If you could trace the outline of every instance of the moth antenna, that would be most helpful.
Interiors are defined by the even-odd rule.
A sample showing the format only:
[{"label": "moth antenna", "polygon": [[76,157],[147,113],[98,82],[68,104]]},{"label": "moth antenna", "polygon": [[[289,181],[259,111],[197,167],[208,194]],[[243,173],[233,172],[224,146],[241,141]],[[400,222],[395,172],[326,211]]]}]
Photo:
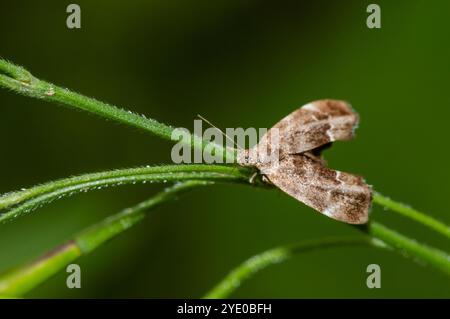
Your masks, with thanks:
[{"label": "moth antenna", "polygon": [[205,118],[199,114],[196,115],[200,118],[200,119],[204,121],[212,127],[216,128],[219,132],[220,131],[223,136],[234,144],[237,148],[242,149],[244,149],[236,143],[235,143],[233,139],[232,139],[227,135],[219,128],[213,124]]}]

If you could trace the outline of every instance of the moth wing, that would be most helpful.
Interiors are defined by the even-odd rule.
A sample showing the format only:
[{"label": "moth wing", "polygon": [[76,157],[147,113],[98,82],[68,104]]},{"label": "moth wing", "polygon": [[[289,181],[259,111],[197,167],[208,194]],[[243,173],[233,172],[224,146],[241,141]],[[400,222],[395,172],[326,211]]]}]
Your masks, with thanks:
[{"label": "moth wing", "polygon": [[288,115],[271,128],[261,139],[257,146],[258,149],[266,150],[271,149],[272,143],[271,136],[277,131],[280,147],[279,151],[280,155],[301,153],[312,150],[326,144],[339,140],[348,140],[353,137],[355,128],[357,127],[359,119],[358,115],[347,102],[336,100],[325,99],[312,102],[305,105]]},{"label": "moth wing", "polygon": [[372,198],[372,191],[370,186],[366,184],[362,178],[351,174],[337,171],[328,168],[315,158],[299,154],[287,156],[281,159],[278,165],[272,165],[264,167],[260,167],[261,172],[276,186],[291,196],[325,215],[337,220],[352,224],[363,224],[367,222]]}]

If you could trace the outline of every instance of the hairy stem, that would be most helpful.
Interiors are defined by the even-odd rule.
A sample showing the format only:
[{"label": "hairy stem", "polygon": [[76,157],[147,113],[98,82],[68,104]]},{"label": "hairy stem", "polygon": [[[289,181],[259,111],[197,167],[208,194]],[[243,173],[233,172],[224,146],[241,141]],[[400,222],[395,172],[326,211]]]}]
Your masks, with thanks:
[{"label": "hairy stem", "polygon": [[106,119],[111,120],[133,127],[140,129],[167,140],[177,142],[181,142],[199,150],[203,151],[203,149],[214,150],[215,156],[222,158],[228,163],[235,162],[235,150],[231,148],[226,148],[213,142],[205,141],[199,136],[192,134],[181,134],[182,132],[172,127],[145,116],[136,114],[132,112],[97,100],[80,94],[34,77],[31,73],[22,67],[18,66],[3,59],[0,59],[0,86],[11,90],[17,93],[27,96],[51,102],[62,104],[68,107],[85,111],[99,116]]},{"label": "hairy stem", "polygon": [[377,244],[367,236],[360,238],[333,238],[304,241],[293,245],[283,246],[268,250],[262,253],[256,255],[248,259],[233,270],[206,294],[203,298],[208,299],[217,299],[229,297],[244,281],[249,279],[258,272],[272,265],[278,264],[287,260],[295,255],[310,251],[326,248],[345,246],[351,246]]},{"label": "hairy stem", "polygon": [[208,299],[227,298],[246,280],[250,278],[258,272],[269,266],[283,262],[295,255],[309,251],[340,246],[370,245],[391,250],[395,250],[401,252],[404,256],[413,258],[416,262],[430,264],[450,276],[450,258],[446,253],[419,243],[396,232],[378,223],[372,222],[365,230],[367,235],[361,238],[348,238],[320,239],[311,241],[301,242],[297,244],[275,248],[254,256],[244,262],[233,270],[203,297]]},{"label": "hairy stem", "polygon": [[399,202],[395,201],[376,192],[373,197],[373,202],[383,207],[387,208],[421,224],[441,234],[450,239],[450,227],[439,221],[425,214],[418,211],[413,208]]},{"label": "hairy stem", "polygon": [[0,215],[0,222],[9,220],[16,217],[20,216],[54,200],[67,196],[96,189],[121,185],[141,183],[147,183],[176,181],[189,180],[209,180],[239,182],[247,182],[250,171],[247,169],[229,166],[211,165],[167,165],[163,166],[151,166],[109,171],[82,175],[50,182],[20,191],[9,193],[0,197],[0,209],[11,208]]},{"label": "hairy stem", "polygon": [[[0,216],[0,220],[7,220],[13,217],[24,213],[37,206],[70,193],[82,190],[87,190],[104,185],[115,185],[122,183],[142,181],[185,180],[189,179],[206,180],[217,180],[248,183],[252,171],[247,169],[228,166],[208,165],[177,165],[171,166],[149,167],[114,171],[84,175],[41,185],[31,189],[7,195],[2,203],[17,203],[18,197],[21,201],[25,200],[22,204],[15,207]],[[370,234],[373,238],[378,239],[393,248],[408,255],[414,256],[416,260],[420,260],[433,265],[446,273],[450,272],[450,262],[446,254],[438,250],[416,242],[377,223],[371,223],[370,225],[357,228]]]},{"label": "hairy stem", "polygon": [[401,253],[403,255],[409,257],[422,264],[429,264],[449,276],[450,276],[450,256],[445,252],[418,242],[399,233],[377,222],[372,222],[367,225],[366,230],[368,234],[386,244],[394,250]]},{"label": "hairy stem", "polygon": [[48,253],[33,261],[10,270],[0,275],[0,296],[19,297],[31,290],[52,276],[79,257],[91,252],[104,243],[122,233],[142,220],[148,211],[163,203],[173,199],[182,193],[195,187],[211,184],[213,182],[203,181],[187,181],[175,185],[165,190],[133,207],[128,208],[117,214],[109,217],[97,224],[81,232],[65,243],[57,247]]}]

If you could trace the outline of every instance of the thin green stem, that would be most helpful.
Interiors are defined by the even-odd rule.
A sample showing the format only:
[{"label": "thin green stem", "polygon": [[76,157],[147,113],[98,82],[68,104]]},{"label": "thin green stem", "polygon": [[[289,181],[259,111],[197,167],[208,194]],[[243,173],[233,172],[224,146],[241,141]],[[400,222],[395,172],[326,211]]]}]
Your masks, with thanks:
[{"label": "thin green stem", "polygon": [[226,298],[232,294],[243,282],[251,277],[261,270],[271,265],[278,264],[287,260],[291,257],[300,253],[325,248],[340,246],[371,245],[375,247],[384,248],[401,252],[406,257],[410,257],[421,264],[426,263],[435,267],[450,276],[450,257],[446,253],[419,243],[396,232],[378,223],[372,222],[365,228],[357,228],[363,230],[367,235],[361,238],[352,238],[320,239],[311,241],[301,242],[297,244],[275,248],[254,256],[244,262],[233,270],[204,296],[204,298],[211,299]]},{"label": "thin green stem", "polygon": [[74,242],[67,242],[37,259],[31,262],[21,266],[19,266],[7,271],[0,275],[0,298],[4,296],[8,298],[16,298],[21,296],[49,278],[75,259],[82,255],[81,251]]},{"label": "thin green stem", "polygon": [[[194,179],[217,180],[248,183],[251,170],[229,166],[207,165],[176,165],[172,166],[149,167],[121,170],[84,175],[45,184],[23,191],[6,195],[3,202],[13,204],[20,200],[24,202],[0,216],[0,220],[6,220],[21,214],[50,201],[68,194],[79,191],[120,184],[144,181],[181,180]],[[448,273],[449,262],[446,254],[396,233],[376,223],[372,223],[368,229],[366,226],[363,230],[393,247],[410,255],[416,255],[417,259],[427,262]]]},{"label": "thin green stem", "polygon": [[131,111],[114,106],[80,94],[34,77],[31,73],[22,67],[14,64],[0,58],[0,87],[6,88],[23,95],[51,102],[62,104],[70,108],[82,110],[99,116],[106,119],[114,121],[143,130],[150,133],[167,140],[177,142],[181,142],[189,146],[203,151],[206,147],[210,151],[214,150],[216,156],[224,159],[226,163],[231,163],[235,161],[235,150],[209,141],[204,141],[201,137],[194,134],[181,134],[182,132],[172,127],[145,116],[136,114]]},{"label": "thin green stem", "polygon": [[129,184],[162,182],[192,180],[213,180],[220,181],[241,182],[246,183],[250,172],[248,169],[230,166],[210,165],[166,165],[162,166],[151,166],[109,171],[82,175],[50,182],[24,190],[6,194],[0,197],[0,209],[11,208],[0,215],[0,222],[9,220],[13,218],[18,217],[54,200],[82,192],[104,188]]},{"label": "thin green stem", "polygon": [[182,193],[195,187],[211,184],[213,182],[203,181],[186,181],[188,182],[179,183],[165,190],[133,207],[124,210],[83,231],[76,235],[70,240],[54,249],[48,253],[33,261],[10,270],[0,275],[0,296],[19,297],[31,290],[55,274],[67,265],[81,256],[91,252],[104,243],[122,233],[142,220],[149,211],[159,205],[175,198]]},{"label": "thin green stem", "polygon": [[439,221],[409,206],[393,200],[376,192],[375,191],[373,198],[373,202],[383,207],[387,208],[421,224],[441,234],[450,239],[450,227]]},{"label": "thin green stem", "polygon": [[445,252],[418,242],[399,233],[377,222],[372,222],[367,225],[366,231],[370,236],[381,241],[394,250],[408,257],[412,258],[416,261],[422,264],[428,264],[450,276],[450,256]]},{"label": "thin green stem", "polygon": [[34,77],[31,73],[20,66],[15,65],[5,60],[0,60],[0,70],[5,74],[0,74],[0,85],[15,92],[26,96],[63,104],[72,108],[83,110],[100,116],[107,119],[117,121],[124,124],[150,132],[164,139],[171,140],[171,135],[174,128],[152,119],[148,119],[134,113],[100,101],[96,100],[57,86]]},{"label": "thin green stem", "polygon": [[215,173],[225,175],[231,175],[239,177],[244,177],[248,175],[243,175],[242,172],[247,172],[250,170],[238,167],[222,165],[176,165],[146,166],[133,168],[119,169],[94,173],[90,173],[54,181],[35,186],[31,188],[5,194],[0,197],[0,209],[3,209],[37,196],[66,187],[77,185],[82,183],[98,181],[106,179],[117,178],[150,174],[183,173],[189,172],[192,173]]},{"label": "thin green stem", "polygon": [[262,253],[256,255],[248,259],[233,270],[206,294],[203,298],[208,299],[217,299],[229,297],[244,281],[249,279],[258,272],[272,265],[278,264],[287,260],[295,255],[310,251],[326,248],[346,246],[352,246],[376,244],[368,237],[365,236],[361,238],[332,238],[304,241],[288,246],[283,246],[268,250]]}]

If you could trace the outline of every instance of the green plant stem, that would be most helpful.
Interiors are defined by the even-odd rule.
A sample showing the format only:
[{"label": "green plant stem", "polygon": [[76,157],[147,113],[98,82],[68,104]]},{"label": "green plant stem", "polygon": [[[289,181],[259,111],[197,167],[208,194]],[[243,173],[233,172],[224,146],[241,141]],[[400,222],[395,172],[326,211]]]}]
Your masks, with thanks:
[{"label": "green plant stem", "polygon": [[373,198],[373,202],[383,207],[387,208],[421,224],[441,234],[450,239],[450,227],[439,221],[406,205],[393,200],[376,192],[375,191]]},{"label": "green plant stem", "polygon": [[129,184],[163,182],[189,180],[209,180],[239,182],[246,183],[250,170],[231,166],[209,165],[165,165],[163,166],[151,166],[109,171],[82,175],[55,181],[36,186],[25,190],[9,193],[0,197],[0,209],[13,207],[0,215],[0,222],[9,220],[29,212],[56,199],[82,192],[86,192],[90,190]]},{"label": "green plant stem", "polygon": [[241,285],[243,281],[248,280],[258,272],[271,265],[278,264],[287,260],[293,256],[304,252],[334,247],[347,246],[369,245],[375,243],[369,238],[365,236],[361,238],[333,238],[304,241],[296,244],[274,248],[254,256],[245,261],[233,270],[222,280],[207,293],[203,298],[208,299],[214,299],[227,298]]},{"label": "green plant stem", "polygon": [[173,128],[169,126],[152,119],[145,118],[139,115],[106,103],[96,100],[57,86],[34,77],[31,73],[22,67],[13,64],[5,60],[0,60],[0,70],[5,74],[0,74],[0,85],[11,90],[23,95],[48,101],[60,103],[73,108],[83,110],[100,116],[106,119],[112,120],[137,128],[150,132],[164,139],[171,140],[171,136]]},{"label": "green plant stem", "polygon": [[430,264],[450,276],[450,258],[446,253],[419,243],[396,232],[376,222],[371,222],[365,230],[366,236],[359,238],[349,238],[321,239],[310,241],[301,242],[297,244],[275,248],[254,256],[244,262],[234,269],[203,297],[209,299],[227,298],[240,286],[242,282],[252,277],[253,275],[269,266],[283,262],[295,255],[309,251],[340,246],[370,245],[391,250],[396,250],[402,253],[406,257],[412,257],[416,262]]},{"label": "green plant stem", "polygon": [[81,255],[81,252],[74,242],[68,242],[63,245],[58,246],[56,249],[49,252],[45,255],[27,264],[12,269],[0,275],[0,297],[13,298],[21,297],[25,293],[29,291],[52,276]]},{"label": "green plant stem", "polygon": [[76,235],[70,240],[37,259],[8,271],[0,276],[0,296],[19,297],[31,290],[55,274],[67,265],[81,256],[91,252],[104,243],[122,233],[142,220],[148,211],[163,203],[175,198],[182,193],[195,187],[211,184],[213,182],[203,181],[187,181],[175,185],[165,190],[133,207],[124,210],[83,231]]},{"label": "green plant stem", "polygon": [[173,135],[175,128],[152,119],[112,105],[91,98],[34,77],[31,73],[22,67],[9,62],[0,58],[0,86],[26,96],[57,103],[64,105],[70,108],[82,110],[99,116],[106,119],[111,120],[133,127],[140,129],[167,140],[176,142],[181,141],[191,147],[201,150],[206,148],[215,150],[215,155],[225,159],[226,163],[231,163],[235,161],[235,149],[226,148],[213,142],[205,141],[201,137],[194,134],[189,134],[188,138],[179,140]]},{"label": "green plant stem", "polygon": [[450,276],[450,256],[445,252],[418,242],[399,233],[377,222],[370,222],[367,226],[366,230],[368,234],[384,243],[389,247],[405,256],[409,257],[422,264],[429,264],[449,276]]},{"label": "green plant stem", "polygon": [[[25,202],[0,216],[0,220],[6,220],[28,211],[32,208],[69,193],[82,190],[86,190],[104,185],[115,185],[123,183],[142,181],[184,180],[191,179],[219,180],[248,183],[252,170],[228,166],[208,165],[168,165],[170,166],[149,167],[88,174],[45,184],[23,191],[6,195],[2,203],[16,203],[19,199]],[[418,260],[422,260],[433,265],[447,273],[449,272],[449,261],[446,254],[425,245],[416,242],[376,223],[372,223],[369,227],[361,228],[371,235],[403,253],[414,256]]]}]

